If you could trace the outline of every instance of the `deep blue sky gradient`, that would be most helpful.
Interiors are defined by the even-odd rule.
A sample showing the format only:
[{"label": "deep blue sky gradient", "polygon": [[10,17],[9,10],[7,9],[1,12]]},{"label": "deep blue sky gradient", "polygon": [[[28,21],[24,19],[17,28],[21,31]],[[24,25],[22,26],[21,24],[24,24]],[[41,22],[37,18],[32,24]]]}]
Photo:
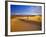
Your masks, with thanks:
[{"label": "deep blue sky gradient", "polygon": [[10,10],[11,8],[11,15],[41,15],[42,11],[42,7],[40,6],[34,6],[22,5],[11,5]]}]

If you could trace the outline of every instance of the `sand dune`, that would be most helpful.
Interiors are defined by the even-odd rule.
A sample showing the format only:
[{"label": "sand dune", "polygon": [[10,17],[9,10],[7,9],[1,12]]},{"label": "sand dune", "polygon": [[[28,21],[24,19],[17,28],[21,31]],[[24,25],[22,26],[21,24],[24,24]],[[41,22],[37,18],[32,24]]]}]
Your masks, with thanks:
[{"label": "sand dune", "polygon": [[22,16],[24,17],[20,16],[12,16],[11,19],[11,30],[12,32],[21,31],[30,31],[41,30],[41,16],[29,16],[27,19],[27,16]]}]

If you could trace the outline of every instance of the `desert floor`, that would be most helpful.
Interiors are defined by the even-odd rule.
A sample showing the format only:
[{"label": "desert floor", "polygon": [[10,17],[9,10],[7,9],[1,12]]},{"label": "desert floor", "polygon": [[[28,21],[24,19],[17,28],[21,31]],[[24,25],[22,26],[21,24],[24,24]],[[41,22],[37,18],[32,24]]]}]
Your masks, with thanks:
[{"label": "desert floor", "polygon": [[[21,16],[13,16],[11,17],[11,32],[19,32],[19,31],[36,31],[36,30],[41,30],[41,22],[38,22],[38,21],[33,21],[34,19],[39,19],[34,17],[32,18],[32,20],[28,21],[26,19],[24,20],[24,19],[20,19],[19,17]],[[35,18],[33,19],[33,18]],[[32,17],[32,16],[31,17]],[[22,17],[23,18],[23,17]],[[39,18],[40,18],[40,17]]]}]

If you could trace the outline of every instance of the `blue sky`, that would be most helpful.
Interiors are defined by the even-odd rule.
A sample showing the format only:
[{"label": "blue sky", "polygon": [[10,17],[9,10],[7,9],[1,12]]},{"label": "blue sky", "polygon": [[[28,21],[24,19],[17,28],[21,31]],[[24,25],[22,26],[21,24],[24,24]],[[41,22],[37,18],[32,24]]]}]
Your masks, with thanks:
[{"label": "blue sky", "polygon": [[22,5],[11,5],[10,9],[11,7],[11,15],[41,15],[42,11],[41,12],[42,8],[41,6],[34,6]]}]

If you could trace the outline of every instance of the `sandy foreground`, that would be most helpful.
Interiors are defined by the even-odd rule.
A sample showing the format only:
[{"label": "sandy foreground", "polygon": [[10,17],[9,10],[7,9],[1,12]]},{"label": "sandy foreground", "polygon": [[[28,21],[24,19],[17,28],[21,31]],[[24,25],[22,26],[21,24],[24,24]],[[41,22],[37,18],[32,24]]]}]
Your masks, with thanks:
[{"label": "sandy foreground", "polygon": [[[12,16],[11,19],[11,32],[15,32],[22,31],[32,31],[41,30],[41,16],[31,16],[27,18],[25,15],[25,17],[23,16],[24,17],[16,16]],[[30,18],[30,19],[29,20],[29,18]],[[39,18],[40,18],[40,19],[39,20]]]}]

